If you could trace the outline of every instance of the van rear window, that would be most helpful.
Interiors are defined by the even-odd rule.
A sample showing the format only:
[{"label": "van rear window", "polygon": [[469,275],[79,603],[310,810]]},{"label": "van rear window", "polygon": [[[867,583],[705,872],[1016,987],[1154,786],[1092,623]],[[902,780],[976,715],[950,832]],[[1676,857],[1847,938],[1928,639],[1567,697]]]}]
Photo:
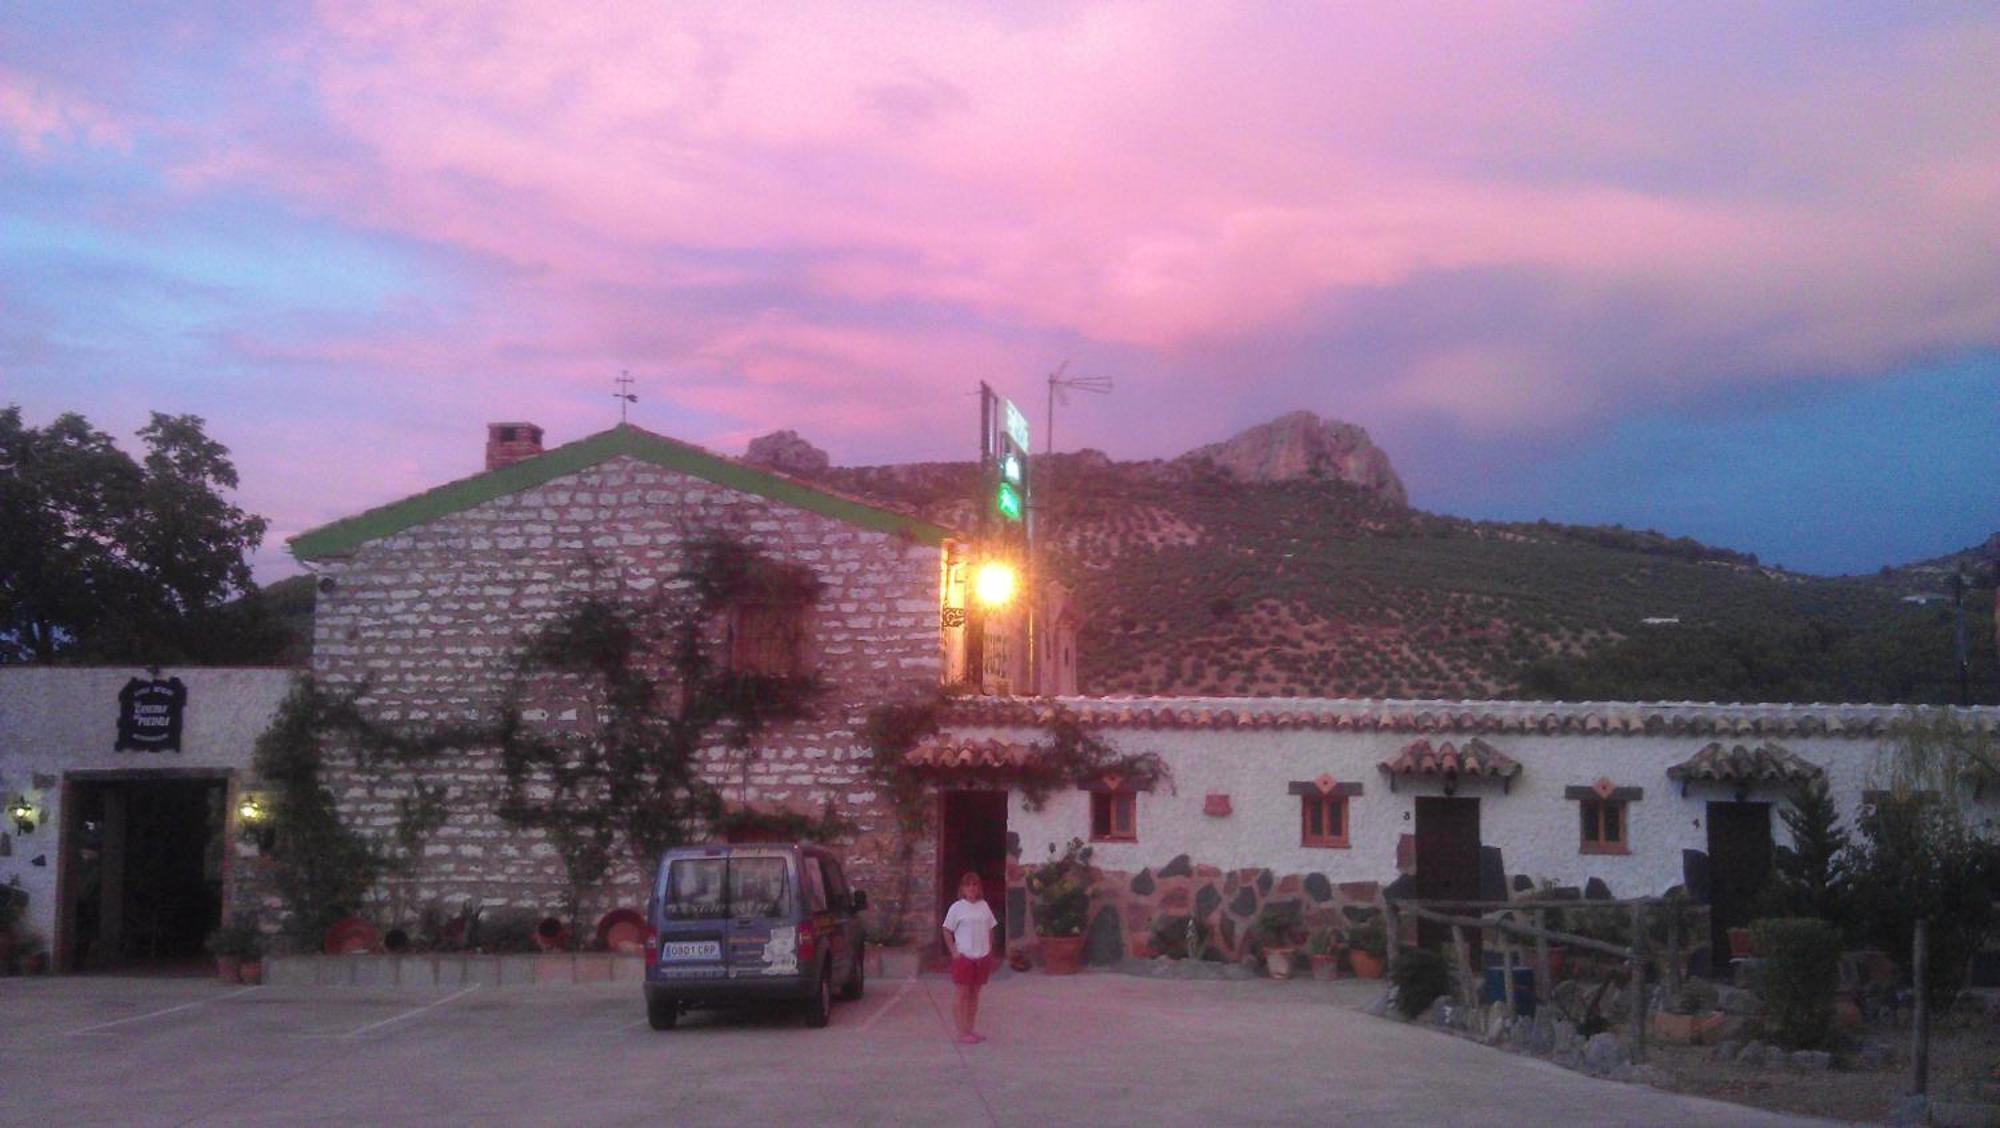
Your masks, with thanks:
[{"label": "van rear window", "polygon": [[790,896],[784,857],[744,857],[675,859],[669,863],[664,902],[667,919],[717,919],[739,916],[780,917],[790,915]]}]

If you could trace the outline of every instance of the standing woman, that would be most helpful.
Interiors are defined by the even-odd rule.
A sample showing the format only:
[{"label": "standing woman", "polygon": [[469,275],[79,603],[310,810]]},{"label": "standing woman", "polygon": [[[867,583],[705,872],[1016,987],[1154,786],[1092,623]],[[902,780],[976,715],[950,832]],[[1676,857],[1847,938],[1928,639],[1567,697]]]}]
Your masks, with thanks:
[{"label": "standing woman", "polygon": [[986,1040],[974,1031],[980,991],[990,977],[993,960],[992,933],[998,922],[991,908],[984,900],[981,880],[976,873],[969,871],[960,878],[960,899],[951,905],[943,921],[944,942],[951,957],[951,977],[957,989],[955,1014],[960,1044],[975,1044]]}]

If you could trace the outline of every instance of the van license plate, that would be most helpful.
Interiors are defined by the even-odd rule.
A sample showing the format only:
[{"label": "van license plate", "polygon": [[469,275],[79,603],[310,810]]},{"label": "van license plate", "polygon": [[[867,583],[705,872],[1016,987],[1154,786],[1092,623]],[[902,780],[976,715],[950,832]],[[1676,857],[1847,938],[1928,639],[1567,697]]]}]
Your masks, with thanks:
[{"label": "van license plate", "polygon": [[693,942],[668,942],[663,945],[665,958],[671,960],[694,960],[705,959],[712,960],[720,958],[720,945],[718,941],[695,941]]}]

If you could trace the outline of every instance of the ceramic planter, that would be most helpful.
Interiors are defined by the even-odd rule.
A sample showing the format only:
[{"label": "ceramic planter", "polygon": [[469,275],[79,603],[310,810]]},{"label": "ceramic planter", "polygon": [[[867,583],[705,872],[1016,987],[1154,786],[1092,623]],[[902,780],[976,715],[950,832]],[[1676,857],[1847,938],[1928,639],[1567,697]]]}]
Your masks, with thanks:
[{"label": "ceramic planter", "polygon": [[253,986],[261,984],[262,978],[262,961],[247,959],[240,962],[237,969],[237,981],[244,985]]},{"label": "ceramic planter", "polygon": [[215,959],[217,978],[221,981],[227,983],[235,983],[239,981],[241,962],[240,957],[233,955],[217,955]]},{"label": "ceramic planter", "polygon": [[1329,981],[1339,978],[1339,953],[1334,952],[1326,953],[1309,953],[1309,958],[1311,978],[1317,981]]},{"label": "ceramic planter", "polygon": [[1066,937],[1055,937],[1045,936],[1040,938],[1044,972],[1053,975],[1077,974],[1081,969],[1084,938],[1080,936]]},{"label": "ceramic planter", "polygon": [[1295,960],[1295,949],[1275,947],[1266,949],[1265,954],[1265,963],[1267,972],[1272,979],[1289,979],[1293,975]]},{"label": "ceramic planter", "polygon": [[1348,953],[1349,962],[1357,977],[1366,980],[1378,980],[1382,978],[1385,968],[1385,962],[1383,958],[1358,949],[1350,949]]}]

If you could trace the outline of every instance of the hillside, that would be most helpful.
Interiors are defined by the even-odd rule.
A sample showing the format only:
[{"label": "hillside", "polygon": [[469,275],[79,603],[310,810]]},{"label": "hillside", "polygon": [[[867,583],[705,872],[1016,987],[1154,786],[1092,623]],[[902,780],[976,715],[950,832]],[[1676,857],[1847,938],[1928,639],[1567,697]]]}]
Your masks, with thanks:
[{"label": "hillside", "polygon": [[[1356,482],[1316,475],[1248,482],[1206,458],[1120,464],[1089,452],[1038,459],[1034,469],[1044,552],[1052,572],[1077,590],[1087,617],[1079,637],[1081,689],[1093,694],[1928,702],[1956,701],[1959,690],[1949,601],[1913,605],[1904,595],[1941,591],[1943,565],[1933,561],[1864,578],[1819,578],[1761,567],[1753,557],[1650,531],[1473,521],[1427,514]],[[914,508],[942,521],[969,526],[979,488],[971,463],[828,469],[814,476],[830,485]],[[1979,589],[1966,599],[1972,700],[1997,702],[1991,569],[1971,568]]]}]

